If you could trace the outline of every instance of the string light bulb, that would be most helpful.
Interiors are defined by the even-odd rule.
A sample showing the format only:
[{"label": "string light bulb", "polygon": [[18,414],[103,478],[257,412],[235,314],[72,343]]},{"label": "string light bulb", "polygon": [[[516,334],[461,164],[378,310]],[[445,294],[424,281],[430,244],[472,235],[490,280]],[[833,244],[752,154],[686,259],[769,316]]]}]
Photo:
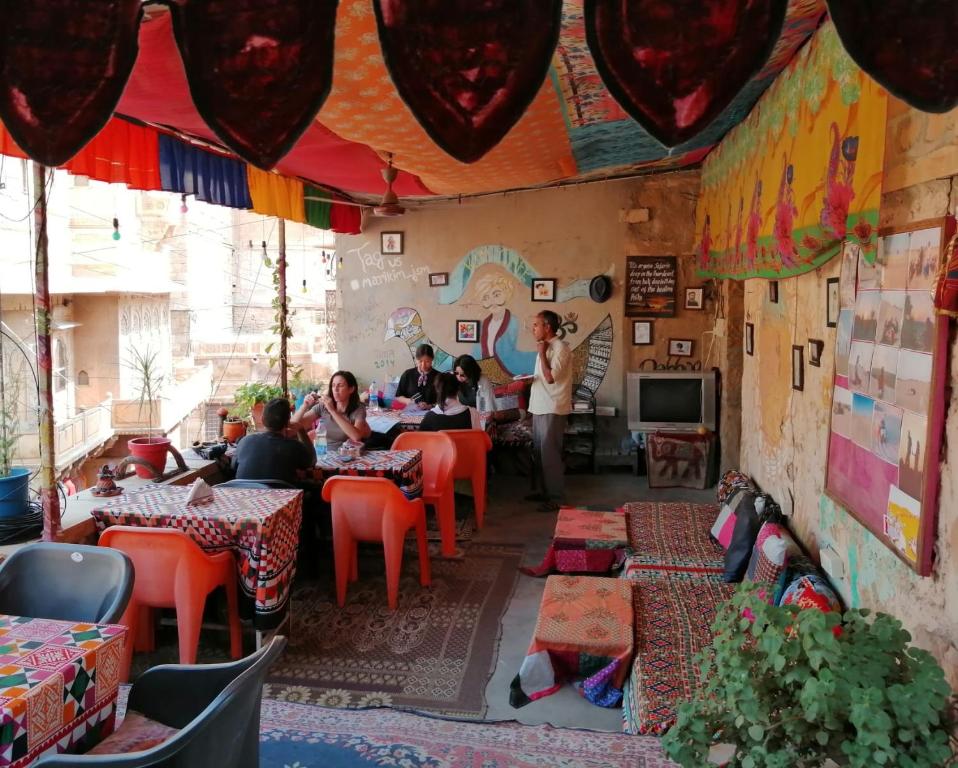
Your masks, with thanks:
[{"label": "string light bulb", "polygon": [[307,282],[305,278],[302,281],[302,293],[305,294],[308,292],[307,289]]},{"label": "string light bulb", "polygon": [[111,238],[115,241],[119,241],[121,239],[121,235],[119,229],[119,223],[118,218],[114,217],[112,221],[114,231]]},{"label": "string light bulb", "polygon": [[184,192],[181,196],[181,200],[180,213],[184,214],[188,213],[189,209],[187,203],[187,196]]}]

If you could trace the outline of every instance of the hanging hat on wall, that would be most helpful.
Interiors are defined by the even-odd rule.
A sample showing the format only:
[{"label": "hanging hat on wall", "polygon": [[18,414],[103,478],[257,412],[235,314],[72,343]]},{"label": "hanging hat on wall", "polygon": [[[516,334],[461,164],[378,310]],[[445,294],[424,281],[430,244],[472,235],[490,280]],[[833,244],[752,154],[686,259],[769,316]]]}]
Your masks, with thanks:
[{"label": "hanging hat on wall", "polygon": [[599,275],[592,278],[589,287],[589,294],[591,299],[598,303],[602,303],[608,300],[612,291],[612,280],[606,275]]}]

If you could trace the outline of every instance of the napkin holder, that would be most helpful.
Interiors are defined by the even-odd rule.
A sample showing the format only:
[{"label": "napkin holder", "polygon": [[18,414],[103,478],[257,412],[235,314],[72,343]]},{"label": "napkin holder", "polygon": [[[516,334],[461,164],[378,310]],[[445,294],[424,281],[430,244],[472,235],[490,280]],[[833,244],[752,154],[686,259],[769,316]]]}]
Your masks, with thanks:
[{"label": "napkin holder", "polygon": [[208,503],[212,501],[214,497],[214,493],[212,487],[201,478],[198,478],[191,487],[185,503],[188,506]]}]

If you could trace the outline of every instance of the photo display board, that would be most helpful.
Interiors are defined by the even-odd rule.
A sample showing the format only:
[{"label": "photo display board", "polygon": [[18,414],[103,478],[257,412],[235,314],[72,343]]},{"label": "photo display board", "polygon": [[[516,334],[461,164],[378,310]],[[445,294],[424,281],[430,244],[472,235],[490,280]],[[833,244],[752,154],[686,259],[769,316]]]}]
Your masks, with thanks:
[{"label": "photo display board", "polygon": [[945,414],[945,383],[949,321],[936,314],[932,296],[944,249],[956,226],[952,217],[915,223],[905,228],[881,232],[875,263],[867,263],[856,243],[843,244],[831,419],[825,490],[919,574],[930,575],[939,487],[939,458]]},{"label": "photo display board", "polygon": [[633,317],[673,317],[676,311],[677,261],[676,256],[628,256],[626,267],[626,282],[625,315]]}]

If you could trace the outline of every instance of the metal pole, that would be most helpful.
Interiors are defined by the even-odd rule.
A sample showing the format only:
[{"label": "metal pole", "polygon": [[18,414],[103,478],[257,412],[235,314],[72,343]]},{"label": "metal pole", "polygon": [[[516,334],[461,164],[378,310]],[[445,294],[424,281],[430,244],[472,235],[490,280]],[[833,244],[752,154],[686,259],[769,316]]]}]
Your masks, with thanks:
[{"label": "metal pole", "polygon": [[61,530],[61,513],[57,491],[55,462],[53,384],[52,378],[51,315],[49,284],[49,261],[47,227],[46,169],[43,165],[33,162],[35,245],[35,304],[37,336],[38,396],[39,407],[40,493],[43,515],[43,540],[54,541],[59,538]]},{"label": "metal pole", "polygon": [[280,339],[280,370],[281,386],[285,397],[289,397],[288,380],[288,351],[287,347],[288,327],[288,308],[286,274],[287,261],[286,256],[286,236],[285,219],[281,218],[278,221],[278,294],[280,313],[279,323]]}]

